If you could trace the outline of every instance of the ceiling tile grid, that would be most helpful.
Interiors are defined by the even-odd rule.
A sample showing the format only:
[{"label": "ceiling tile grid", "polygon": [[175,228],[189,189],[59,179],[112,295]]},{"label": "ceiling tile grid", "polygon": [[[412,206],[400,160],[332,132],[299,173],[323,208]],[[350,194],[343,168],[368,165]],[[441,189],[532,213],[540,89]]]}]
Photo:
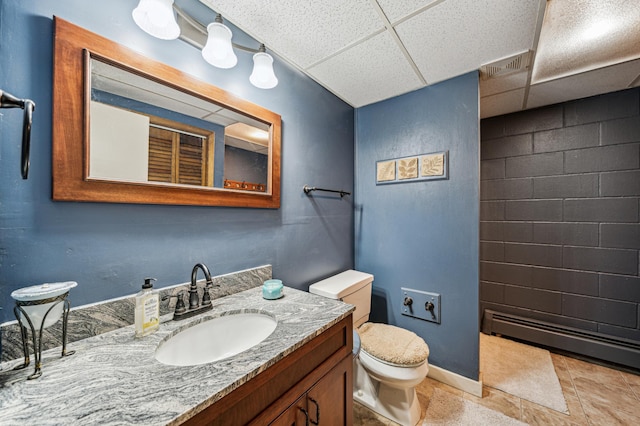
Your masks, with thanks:
[{"label": "ceiling tile grid", "polygon": [[409,15],[427,7],[427,6],[436,4],[441,2],[444,0],[369,0],[378,3],[388,20],[393,24]]},{"label": "ceiling tile grid", "polygon": [[389,33],[385,31],[371,38],[360,44],[355,48],[348,49],[309,69],[309,73],[315,77],[320,83],[330,88],[335,94],[343,99],[348,99],[353,106],[359,107],[420,88],[424,85],[419,79]]},{"label": "ceiling tile grid", "polygon": [[[555,41],[570,40],[573,36],[567,32],[572,20],[578,21],[579,33],[587,36],[574,44],[594,47],[606,56],[612,49],[606,47],[614,35],[623,35],[622,39],[612,44],[628,54],[613,65],[591,71],[583,68],[573,70],[571,76],[531,85],[531,67],[516,73],[480,81],[481,113],[483,117],[507,113],[640,85],[640,65],[631,51],[640,44],[640,1],[634,0],[500,0],[199,0],[260,42],[277,55],[305,73],[352,106],[359,107],[393,97],[424,86],[446,80],[529,50],[536,53],[533,71]],[[560,55],[551,61],[561,67],[569,65],[574,57],[588,58],[592,67],[601,67],[607,64],[569,46],[554,48]],[[546,13],[552,6],[565,7],[571,3],[559,22],[549,22]],[[596,12],[611,19],[602,25],[581,12]],[[544,36],[546,24],[562,31],[558,36]]]},{"label": "ceiling tile grid", "polygon": [[479,65],[510,56],[515,52],[525,51],[532,48],[535,34],[535,24],[538,12],[539,0],[448,0],[396,26],[397,33],[429,84],[437,82],[478,69]]},{"label": "ceiling tile grid", "polygon": [[199,0],[245,31],[282,57],[286,58],[303,70],[338,51],[383,29],[384,26],[370,0],[338,0],[324,1],[302,0],[242,0]]}]

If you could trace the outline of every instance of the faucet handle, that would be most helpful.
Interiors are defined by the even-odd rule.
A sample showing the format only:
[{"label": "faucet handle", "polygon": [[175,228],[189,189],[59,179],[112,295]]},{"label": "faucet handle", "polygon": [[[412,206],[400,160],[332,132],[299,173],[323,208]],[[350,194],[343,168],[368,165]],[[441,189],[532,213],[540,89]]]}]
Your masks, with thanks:
[{"label": "faucet handle", "polygon": [[184,300],[184,294],[185,296],[187,291],[183,290],[174,295],[166,295],[162,297],[163,302],[164,301],[175,297],[177,299],[174,313],[179,314],[186,312],[186,306]]},{"label": "faucet handle", "polygon": [[207,280],[205,287],[203,289],[202,306],[208,306],[212,304],[211,299],[210,290],[213,288],[213,284],[212,280]]}]

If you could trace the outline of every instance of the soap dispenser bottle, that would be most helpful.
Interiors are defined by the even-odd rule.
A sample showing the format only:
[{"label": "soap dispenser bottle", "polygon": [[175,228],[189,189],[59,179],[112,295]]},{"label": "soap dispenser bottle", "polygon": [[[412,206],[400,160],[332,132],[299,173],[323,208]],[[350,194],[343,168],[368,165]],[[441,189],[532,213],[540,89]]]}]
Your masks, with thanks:
[{"label": "soap dispenser bottle", "polygon": [[135,337],[142,337],[150,334],[159,329],[159,293],[153,289],[152,281],[156,280],[153,278],[145,278],[141,291],[135,296]]}]

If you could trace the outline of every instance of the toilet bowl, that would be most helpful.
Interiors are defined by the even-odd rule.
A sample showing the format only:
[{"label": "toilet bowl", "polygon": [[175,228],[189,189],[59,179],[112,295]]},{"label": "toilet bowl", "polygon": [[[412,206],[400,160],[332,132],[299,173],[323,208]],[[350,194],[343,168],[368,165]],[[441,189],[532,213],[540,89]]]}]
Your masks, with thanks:
[{"label": "toilet bowl", "polygon": [[389,386],[397,388],[415,387],[422,382],[428,373],[428,364],[426,361],[419,365],[415,366],[406,366],[393,364],[389,364],[374,357],[365,351],[361,350],[359,359],[363,366],[370,376],[376,380],[383,382]]},{"label": "toilet bowl", "polygon": [[414,426],[419,422],[421,411],[415,388],[428,375],[428,345],[420,337],[409,331],[392,325],[368,323],[373,276],[362,272],[350,270],[311,285],[308,291],[312,293],[353,304],[356,308],[353,314],[354,325],[353,396],[355,400],[373,411],[402,425]]}]

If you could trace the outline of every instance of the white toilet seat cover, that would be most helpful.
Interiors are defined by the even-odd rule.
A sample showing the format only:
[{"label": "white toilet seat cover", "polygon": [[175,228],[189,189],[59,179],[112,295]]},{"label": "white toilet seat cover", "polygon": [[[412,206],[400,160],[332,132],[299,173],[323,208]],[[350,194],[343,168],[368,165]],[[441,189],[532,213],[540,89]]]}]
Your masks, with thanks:
[{"label": "white toilet seat cover", "polygon": [[408,330],[386,324],[372,323],[365,323],[358,330],[361,342],[361,349],[370,355],[384,362],[402,366],[413,366],[421,364],[429,357],[429,348],[425,341],[414,333]]}]

